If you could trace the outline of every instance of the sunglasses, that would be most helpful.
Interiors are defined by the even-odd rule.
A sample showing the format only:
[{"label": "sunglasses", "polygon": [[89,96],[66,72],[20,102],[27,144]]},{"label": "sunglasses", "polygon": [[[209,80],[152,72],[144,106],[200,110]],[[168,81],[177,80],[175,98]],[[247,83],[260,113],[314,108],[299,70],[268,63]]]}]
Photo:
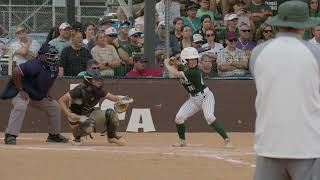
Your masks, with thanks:
[{"label": "sunglasses", "polygon": [[99,67],[92,67],[91,69],[95,70],[99,70],[101,68]]},{"label": "sunglasses", "polygon": [[132,35],[132,37],[141,37],[141,35],[139,34],[136,34]]},{"label": "sunglasses", "polygon": [[206,37],[211,37],[209,36],[213,37],[215,35],[213,34],[206,34]]},{"label": "sunglasses", "polygon": [[194,42],[194,44],[201,44],[201,41],[197,41],[199,42]]},{"label": "sunglasses", "polygon": [[243,32],[251,32],[251,30],[240,30]]},{"label": "sunglasses", "polygon": [[239,40],[237,39],[231,39],[227,41],[231,42],[237,42]]},{"label": "sunglasses", "polygon": [[109,37],[116,38],[118,36],[116,35],[106,35]]},{"label": "sunglasses", "polygon": [[265,33],[272,33],[272,30],[266,30],[262,31]]}]

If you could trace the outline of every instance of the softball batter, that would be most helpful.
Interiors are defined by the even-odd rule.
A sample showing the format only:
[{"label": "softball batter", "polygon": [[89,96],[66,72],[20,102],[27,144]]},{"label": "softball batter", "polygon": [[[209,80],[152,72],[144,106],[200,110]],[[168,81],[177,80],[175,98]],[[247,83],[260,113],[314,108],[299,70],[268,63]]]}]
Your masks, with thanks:
[{"label": "softball batter", "polygon": [[168,70],[172,73],[174,77],[180,78],[183,86],[190,95],[190,97],[182,106],[179,110],[175,118],[176,127],[179,137],[179,142],[173,145],[175,147],[182,147],[186,146],[185,137],[185,127],[184,123],[186,119],[190,117],[202,109],[206,120],[208,124],[216,130],[223,138],[225,142],[225,148],[232,148],[232,144],[229,138],[224,129],[220,123],[216,121],[216,117],[214,115],[214,106],[215,100],[213,94],[209,88],[205,85],[200,71],[197,66],[198,66],[198,62],[199,56],[198,52],[195,48],[191,47],[187,47],[182,50],[181,55],[181,60],[182,66],[178,66],[178,70],[174,65],[170,59],[165,59],[165,64]]}]

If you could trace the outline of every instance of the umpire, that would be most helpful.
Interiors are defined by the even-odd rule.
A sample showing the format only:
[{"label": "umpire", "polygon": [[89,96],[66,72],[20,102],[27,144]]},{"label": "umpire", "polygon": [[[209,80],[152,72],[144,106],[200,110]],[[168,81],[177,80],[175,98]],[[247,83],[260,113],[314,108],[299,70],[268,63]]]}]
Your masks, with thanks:
[{"label": "umpire", "polygon": [[298,1],[287,1],[279,6],[278,15],[265,22],[280,29],[275,39],[266,42],[256,47],[253,51],[250,62],[250,70],[254,77],[257,89],[256,106],[257,115],[256,120],[255,135],[256,139],[255,146],[255,150],[257,154],[255,180],[320,180],[320,49],[308,42],[301,39],[306,29],[320,24],[319,19],[309,18],[308,4]]},{"label": "umpire", "polygon": [[4,92],[1,96],[2,99],[12,99],[11,102],[13,106],[10,115],[8,125],[5,132],[5,144],[16,145],[16,138],[20,131],[24,119],[28,104],[43,111],[48,115],[49,121],[49,135],[46,142],[57,142],[65,143],[69,140],[59,134],[61,131],[61,112],[58,104],[56,100],[53,100],[49,94],[49,91],[53,84],[58,74],[58,66],[59,52],[55,47],[45,44],[39,49],[38,55],[35,59],[19,65],[14,68],[12,78],[9,82]]}]

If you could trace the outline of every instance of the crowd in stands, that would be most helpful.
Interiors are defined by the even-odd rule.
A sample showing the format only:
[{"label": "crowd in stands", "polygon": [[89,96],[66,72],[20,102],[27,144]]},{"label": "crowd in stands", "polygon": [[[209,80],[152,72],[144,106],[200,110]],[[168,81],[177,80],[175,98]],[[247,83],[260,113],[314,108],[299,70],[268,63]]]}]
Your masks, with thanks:
[{"label": "crowd in stands", "polygon": [[[201,55],[199,62],[199,67],[202,71],[203,77],[228,76],[249,76],[248,64],[252,49],[259,44],[269,40],[275,36],[277,29],[265,23],[266,19],[277,14],[277,8],[285,0],[231,0],[227,2],[223,0],[218,4],[212,0],[171,0],[169,10],[170,35],[169,40],[171,57],[179,61],[179,54],[184,47],[195,47]],[[165,11],[165,0],[159,0],[156,5],[156,19],[155,55],[154,59],[147,59],[143,56],[144,32],[144,6],[138,11],[137,16],[134,20],[129,20],[120,7],[117,12],[118,20],[117,26],[114,26],[114,21],[109,17],[103,17],[97,25],[91,23],[83,24],[79,22],[73,24],[63,23],[59,26],[50,29],[46,42],[58,49],[60,54],[59,71],[59,76],[77,76],[82,74],[85,70],[90,68],[99,69],[104,76],[109,77],[172,77],[164,68],[163,62],[166,55],[165,42],[166,38]],[[17,41],[11,44],[14,54],[14,60],[18,64],[28,61],[37,56],[40,44],[28,36],[24,27],[20,26],[16,30]],[[304,35],[304,39],[320,46],[320,24],[318,26],[312,29],[308,29]],[[315,17],[320,16],[318,0],[308,0],[310,16]],[[148,61],[154,61],[155,67],[147,68]]]}]

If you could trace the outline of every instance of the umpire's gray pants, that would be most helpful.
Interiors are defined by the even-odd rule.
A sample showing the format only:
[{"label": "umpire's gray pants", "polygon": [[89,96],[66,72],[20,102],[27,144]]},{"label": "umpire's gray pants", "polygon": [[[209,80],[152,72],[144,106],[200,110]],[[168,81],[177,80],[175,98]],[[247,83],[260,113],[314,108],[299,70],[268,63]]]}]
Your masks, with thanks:
[{"label": "umpire's gray pants", "polygon": [[8,126],[5,133],[14,135],[18,136],[19,133],[22,126],[25,115],[28,105],[29,104],[34,107],[42,111],[46,112],[47,115],[49,120],[49,132],[53,134],[57,134],[61,132],[61,112],[58,104],[56,100],[49,100],[45,98],[39,101],[34,100],[30,100],[30,98],[27,100],[22,99],[22,98],[19,93],[17,96],[13,98],[11,102],[13,106],[13,108],[11,111],[9,119]]},{"label": "umpire's gray pants", "polygon": [[257,156],[256,165],[256,171],[255,175],[254,180],[320,180],[320,158],[310,159],[286,159],[272,158]]}]

